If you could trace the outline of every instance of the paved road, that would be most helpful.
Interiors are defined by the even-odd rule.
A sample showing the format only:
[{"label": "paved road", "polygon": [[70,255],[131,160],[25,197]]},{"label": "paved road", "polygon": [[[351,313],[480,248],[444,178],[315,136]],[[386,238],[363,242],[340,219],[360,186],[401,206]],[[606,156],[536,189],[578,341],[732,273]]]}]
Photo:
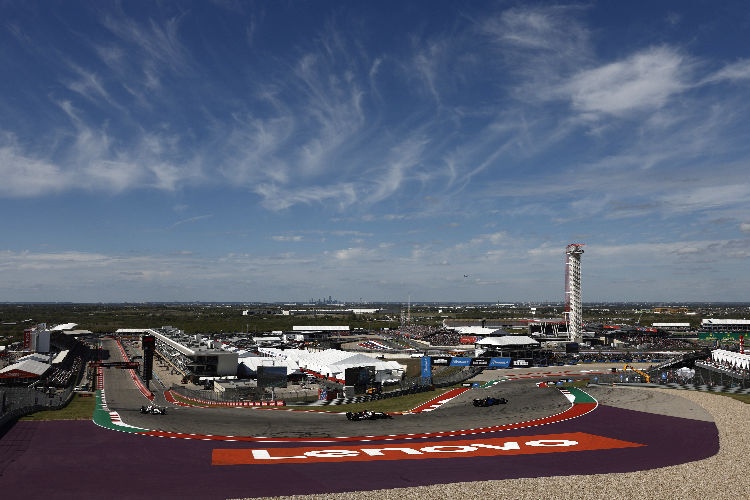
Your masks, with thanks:
[{"label": "paved road", "polygon": [[[538,389],[535,385],[541,378],[509,380],[486,389],[474,388],[447,403],[435,412],[398,416],[391,420],[349,422],[343,414],[297,412],[256,408],[192,408],[170,405],[163,399],[162,386],[152,382],[157,404],[170,406],[168,415],[145,415],[140,413],[140,406],[149,403],[134,386],[126,370],[109,369],[105,377],[105,388],[109,408],[118,412],[124,422],[137,427],[170,432],[217,435],[308,438],[436,432],[496,426],[545,417],[566,410],[571,403],[556,389]],[[605,387],[591,388],[591,393],[602,402],[620,408],[641,410],[666,415],[710,420],[710,415],[700,408],[677,396],[670,397],[649,392]],[[566,376],[575,378],[590,377],[589,371],[609,371],[613,364],[597,364],[578,367],[559,367],[485,371],[477,379],[483,381],[548,373],[550,378]],[[471,403],[472,399],[487,396],[505,397],[509,404],[477,409]],[[120,352],[113,340],[106,340],[103,347],[109,351],[110,359],[121,360]]]},{"label": "paved road", "polygon": [[[718,433],[712,422],[659,415],[602,405],[593,412],[576,419],[531,429],[523,429],[472,437],[470,443],[485,446],[498,446],[498,439],[523,445],[531,439],[557,439],[566,433],[579,433],[624,441],[639,446],[631,447],[522,455],[472,456],[456,453],[449,457],[425,456],[426,448],[418,458],[400,451],[384,452],[396,458],[362,464],[358,462],[286,463],[282,460],[259,465],[220,465],[214,461],[217,454],[248,453],[254,450],[266,450],[274,456],[300,454],[299,443],[249,443],[158,438],[108,430],[87,422],[19,422],[0,442],[14,443],[15,448],[0,479],[3,497],[11,499],[118,498],[190,498],[211,499],[357,491],[459,482],[526,477],[624,472],[667,466],[706,458],[718,452]],[[427,441],[395,441],[384,443],[347,443],[330,449],[395,448],[427,446]],[[465,436],[438,440],[438,446],[460,451],[468,447],[455,445]]]},{"label": "paved road", "polygon": [[[543,476],[624,472],[660,467],[706,458],[718,452],[718,432],[709,415],[681,397],[624,388],[601,387],[590,390],[602,403],[592,412],[574,419],[536,427],[468,436],[384,441],[363,440],[331,444],[210,441],[191,439],[166,439],[105,429],[90,422],[19,422],[0,441],[5,452],[5,469],[0,472],[3,498],[226,498],[354,491],[468,481]],[[254,409],[172,408],[167,416],[141,415],[137,410],[147,401],[133,385],[127,372],[111,369],[105,373],[105,390],[110,408],[119,412],[125,422],[147,428],[186,432],[251,436],[268,435],[297,437],[371,435],[465,429],[523,421],[560,412],[571,405],[557,389],[539,389],[531,379],[504,382],[489,389],[473,389],[431,413],[401,416],[388,421],[349,422],[341,415]],[[469,401],[478,394],[503,396],[509,399],[509,405],[475,409]],[[590,441],[596,446],[587,449],[545,448],[551,443],[568,443]],[[297,460],[277,459],[254,464],[244,460],[257,454],[273,456],[301,457]],[[120,359],[114,344],[108,344],[113,359]],[[310,451],[312,445],[327,448]]]},{"label": "paved road", "polygon": [[[194,408],[168,405],[168,415],[140,414],[140,406],[149,403],[135,387],[127,371],[111,369],[104,376],[107,403],[110,409],[118,412],[123,422],[138,427],[171,432],[237,436],[294,437],[319,437],[436,432],[500,425],[543,417],[564,411],[571,405],[559,391],[537,389],[533,380],[510,381],[487,389],[472,389],[443,405],[438,411],[418,414],[398,416],[391,420],[350,422],[340,413],[315,413],[255,408]],[[508,398],[508,404],[485,408],[477,408],[471,405],[473,398],[495,396]],[[103,348],[109,351],[110,359],[121,360],[120,352],[113,340],[105,340]],[[167,405],[157,385],[151,383],[159,405]]]}]

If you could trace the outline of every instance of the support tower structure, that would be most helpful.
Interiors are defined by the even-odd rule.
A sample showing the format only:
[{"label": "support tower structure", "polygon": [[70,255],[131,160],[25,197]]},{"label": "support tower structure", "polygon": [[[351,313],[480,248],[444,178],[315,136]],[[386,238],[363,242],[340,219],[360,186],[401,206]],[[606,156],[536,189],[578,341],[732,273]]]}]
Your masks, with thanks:
[{"label": "support tower structure", "polygon": [[568,325],[568,336],[570,341],[575,342],[582,342],[582,323],[583,319],[582,312],[581,277],[581,256],[584,252],[583,247],[584,243],[575,243],[567,245],[566,250],[565,281],[565,312]]}]

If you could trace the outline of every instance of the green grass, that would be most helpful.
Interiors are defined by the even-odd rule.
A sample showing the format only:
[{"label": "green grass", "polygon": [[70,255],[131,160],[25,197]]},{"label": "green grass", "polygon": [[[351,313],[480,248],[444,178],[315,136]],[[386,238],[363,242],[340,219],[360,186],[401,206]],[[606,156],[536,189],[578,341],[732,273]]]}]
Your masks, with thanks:
[{"label": "green grass", "polygon": [[205,400],[204,402],[198,402],[182,397],[177,393],[173,391],[172,394],[175,400],[178,402],[186,404],[193,406],[201,406],[221,408],[228,408],[232,407],[225,404],[231,401],[225,401],[219,402],[217,401],[213,402],[209,400]]},{"label": "green grass", "polygon": [[588,384],[591,381],[587,380],[574,380],[572,383],[568,382],[563,383],[562,387],[565,388],[573,387],[578,388],[585,388]]},{"label": "green grass", "polygon": [[[342,405],[328,406],[288,405],[284,408],[303,410],[311,410],[337,413],[349,411],[357,411],[366,410],[390,412],[408,411],[459,386],[454,386],[425,392],[380,400]],[[180,402],[193,405],[203,405],[203,403],[198,403],[181,397],[177,394],[173,392],[174,399]],[[226,408],[226,406],[216,404],[206,403],[205,406],[220,408]]]},{"label": "green grass", "polygon": [[454,387],[449,387],[420,393],[391,398],[352,404],[329,406],[295,406],[289,405],[285,408],[293,409],[322,411],[338,413],[342,412],[367,410],[387,412],[397,412],[410,410],[422,404],[443,394]]},{"label": "green grass", "polygon": [[92,418],[93,413],[95,406],[95,397],[81,397],[77,393],[67,406],[58,410],[45,410],[37,412],[21,418],[20,420],[25,421],[78,420],[87,420]]},{"label": "green grass", "polygon": [[[284,408],[302,410],[311,410],[337,413],[349,411],[357,411],[366,410],[390,412],[408,411],[430,400],[435,398],[452,389],[461,387],[461,384],[448,387],[442,388],[431,391],[379,400],[343,405],[326,406],[292,405],[291,403]],[[219,408],[227,408],[227,406],[209,402],[204,403],[200,403],[183,398],[178,393],[172,392],[175,400],[185,404]]]},{"label": "green grass", "polygon": [[717,393],[710,393],[731,398],[742,402],[746,404],[750,404],[750,395],[746,394],[737,394]]}]

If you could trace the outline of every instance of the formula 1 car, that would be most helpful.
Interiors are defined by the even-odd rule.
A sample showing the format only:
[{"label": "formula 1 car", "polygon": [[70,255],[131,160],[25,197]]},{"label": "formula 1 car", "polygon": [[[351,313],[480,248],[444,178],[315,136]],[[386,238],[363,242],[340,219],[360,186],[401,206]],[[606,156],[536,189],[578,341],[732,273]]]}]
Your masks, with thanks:
[{"label": "formula 1 car", "polygon": [[161,407],[154,405],[150,405],[146,406],[141,406],[141,408],[140,412],[143,414],[158,414],[163,415],[167,413],[167,409],[165,407]]},{"label": "formula 1 car", "polygon": [[347,419],[353,421],[367,420],[388,419],[393,419],[392,415],[382,412],[376,412],[365,410],[366,411],[351,412],[347,412],[346,415]]},{"label": "formula 1 car", "polygon": [[473,405],[476,407],[487,407],[496,405],[501,404],[505,404],[508,402],[506,398],[501,398],[485,397],[487,398],[475,399],[473,401]]}]

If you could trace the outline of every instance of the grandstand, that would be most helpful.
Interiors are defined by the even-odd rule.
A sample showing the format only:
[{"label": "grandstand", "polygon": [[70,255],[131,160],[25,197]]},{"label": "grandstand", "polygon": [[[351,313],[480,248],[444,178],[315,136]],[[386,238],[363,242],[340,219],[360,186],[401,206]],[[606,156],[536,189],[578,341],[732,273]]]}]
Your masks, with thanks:
[{"label": "grandstand", "polygon": [[532,338],[527,336],[519,336],[508,335],[499,337],[490,337],[482,339],[476,342],[475,347],[475,357],[496,357],[511,358],[512,366],[529,366],[533,364],[538,364],[548,358],[550,354],[540,349],[540,343]]},{"label": "grandstand", "polygon": [[146,334],[153,335],[156,340],[156,350],[159,355],[170,362],[183,376],[208,377],[213,377],[229,375],[236,375],[238,364],[238,354],[227,349],[214,349],[222,343],[206,339],[199,335],[189,335],[178,329],[170,326],[164,326],[158,329],[118,329],[115,333],[119,335]]},{"label": "grandstand", "polygon": [[16,362],[0,370],[0,379],[4,379],[10,383],[26,384],[35,380],[43,377],[51,370],[52,366],[49,361],[49,357],[36,354],[31,354],[21,358]]},{"label": "grandstand", "polygon": [[711,352],[711,359],[700,362],[701,366],[708,369],[719,370],[726,372],[731,375],[745,378],[750,375],[750,355],[721,349],[716,349]]},{"label": "grandstand", "polygon": [[703,319],[701,322],[701,330],[709,332],[727,332],[750,331],[750,320],[742,319]]}]

